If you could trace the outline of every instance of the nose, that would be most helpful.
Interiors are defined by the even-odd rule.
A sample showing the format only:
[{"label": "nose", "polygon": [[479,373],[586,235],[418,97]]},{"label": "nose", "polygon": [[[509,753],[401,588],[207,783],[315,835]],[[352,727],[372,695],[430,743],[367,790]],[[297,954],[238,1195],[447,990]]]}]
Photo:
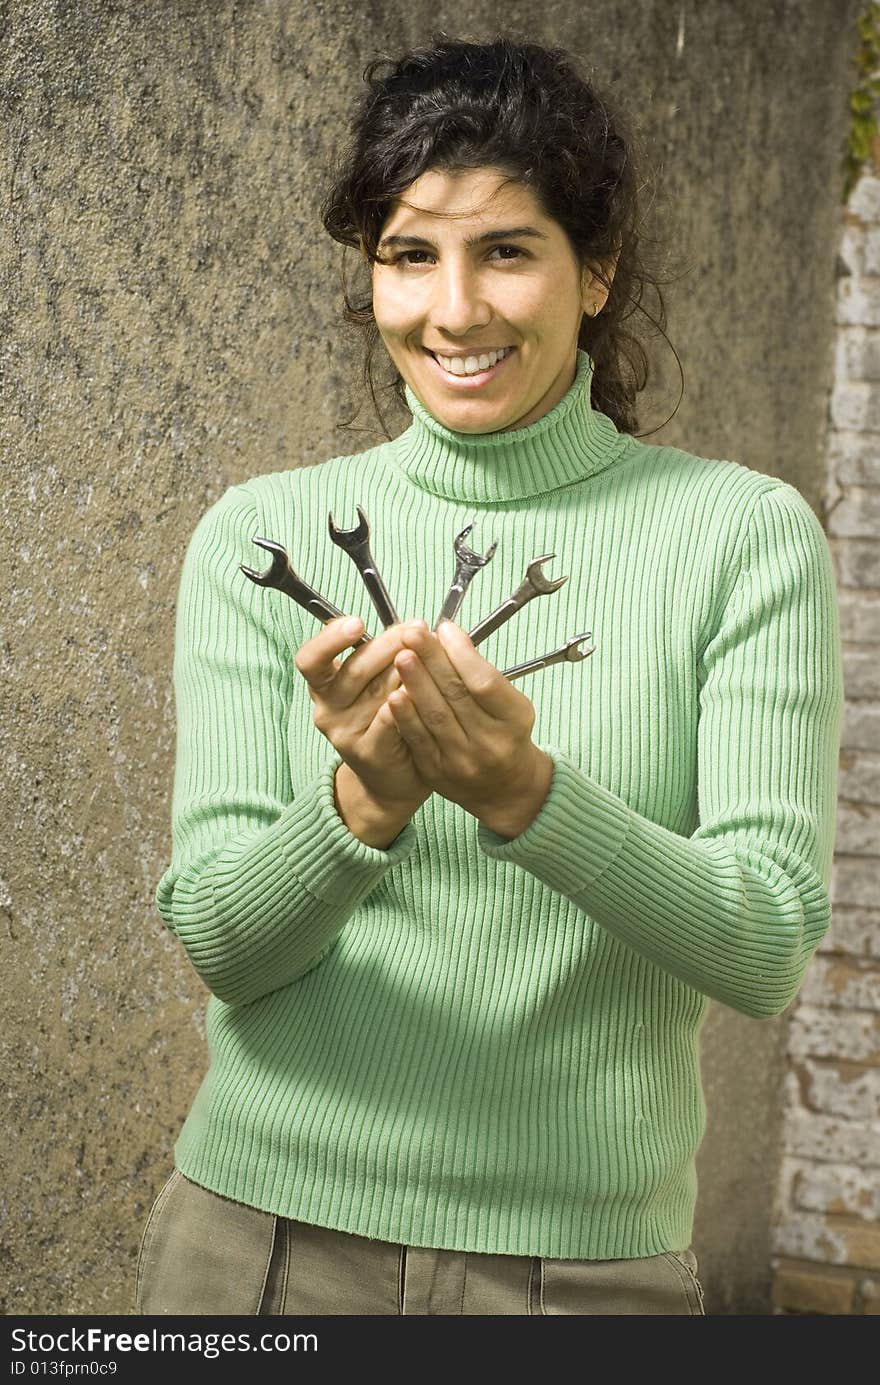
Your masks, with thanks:
[{"label": "nose", "polygon": [[451,259],[441,266],[434,280],[435,291],[432,314],[435,329],[450,336],[464,336],[473,328],[484,327],[492,318],[492,309],[486,298],[484,288],[480,276],[468,262],[457,262]]}]

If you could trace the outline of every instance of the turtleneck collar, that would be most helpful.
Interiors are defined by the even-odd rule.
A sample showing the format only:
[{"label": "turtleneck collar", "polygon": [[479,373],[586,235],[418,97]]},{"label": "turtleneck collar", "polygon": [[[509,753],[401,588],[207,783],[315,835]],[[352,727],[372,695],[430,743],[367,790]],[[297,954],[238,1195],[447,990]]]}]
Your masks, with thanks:
[{"label": "turtleneck collar", "polygon": [[576,375],[571,387],[552,410],[528,426],[507,431],[478,434],[458,432],[445,427],[426,409],[407,384],[404,394],[413,419],[410,427],[391,442],[391,459],[413,484],[444,498],[479,503],[525,499],[569,486],[607,468],[627,443],[627,435],[619,433],[610,417],[593,409],[590,397],[593,363],[587,352],[578,348]]}]

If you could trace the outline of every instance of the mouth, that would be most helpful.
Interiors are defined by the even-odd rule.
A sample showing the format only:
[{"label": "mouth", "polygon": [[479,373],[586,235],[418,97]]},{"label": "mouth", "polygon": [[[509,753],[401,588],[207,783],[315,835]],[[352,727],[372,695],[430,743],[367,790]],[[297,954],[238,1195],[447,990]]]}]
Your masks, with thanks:
[{"label": "mouth", "polygon": [[439,378],[447,385],[455,389],[475,389],[489,382],[502,371],[515,352],[516,347],[508,347],[504,356],[494,364],[470,374],[456,374],[446,369],[440,362],[434,352],[423,348]]}]

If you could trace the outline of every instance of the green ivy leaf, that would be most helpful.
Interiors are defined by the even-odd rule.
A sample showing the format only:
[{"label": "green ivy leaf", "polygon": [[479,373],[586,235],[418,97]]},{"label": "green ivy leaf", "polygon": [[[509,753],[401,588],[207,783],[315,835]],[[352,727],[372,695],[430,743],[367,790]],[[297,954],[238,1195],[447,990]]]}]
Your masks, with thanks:
[{"label": "green ivy leaf", "polygon": [[843,197],[845,202],[857,182],[866,161],[871,158],[874,140],[878,132],[877,116],[880,105],[880,13],[880,3],[870,3],[856,22],[856,30],[859,40],[857,51],[852,61],[859,78],[848,99],[848,105],[851,115],[843,164]]}]

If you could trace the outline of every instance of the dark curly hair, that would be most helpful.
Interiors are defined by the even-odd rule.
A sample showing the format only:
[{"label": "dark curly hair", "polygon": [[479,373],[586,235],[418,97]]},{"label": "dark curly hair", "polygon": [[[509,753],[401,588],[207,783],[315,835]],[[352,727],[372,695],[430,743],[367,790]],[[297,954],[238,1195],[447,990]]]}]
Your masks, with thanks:
[{"label": "dark curly hair", "polygon": [[[377,56],[363,71],[369,87],[332,175],[335,179],[320,208],[323,227],[338,242],[357,249],[363,263],[383,262],[377,246],[394,200],[428,169],[450,173],[482,167],[498,168],[505,180],[530,187],[545,215],[555,220],[567,235],[581,269],[589,267],[607,287],[604,267],[617,259],[607,301],[598,317],[582,316],[577,344],[593,359],[592,403],[623,432],[634,433],[637,423],[635,400],[649,378],[649,358],[630,321],[636,310],[665,338],[666,315],[658,278],[644,266],[642,192],[648,181],[636,165],[636,139],[566,51],[517,40],[508,32],[486,43],[455,41],[442,32],[399,57]],[[372,372],[373,355],[380,338],[371,303],[350,300],[342,259],[343,318],[364,334],[366,345],[363,376],[386,437],[390,437],[378,404]],[[389,386],[405,408],[404,382],[397,369]],[[656,316],[642,306],[647,286],[657,294]]]}]

